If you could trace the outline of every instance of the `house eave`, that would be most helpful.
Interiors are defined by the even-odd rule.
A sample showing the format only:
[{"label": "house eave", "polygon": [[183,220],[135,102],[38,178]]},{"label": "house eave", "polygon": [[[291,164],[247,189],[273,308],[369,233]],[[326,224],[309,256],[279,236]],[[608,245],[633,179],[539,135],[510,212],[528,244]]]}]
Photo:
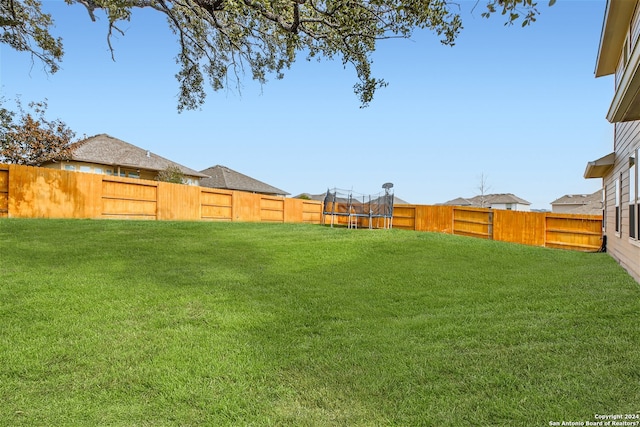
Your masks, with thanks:
[{"label": "house eave", "polygon": [[589,162],[586,167],[584,174],[584,179],[595,178],[603,178],[613,169],[615,160],[615,153],[611,153],[596,160]]},{"label": "house eave", "polygon": [[612,123],[640,120],[640,48],[637,43],[631,54],[626,67],[622,75],[607,115],[607,120]]},{"label": "house eave", "polygon": [[638,0],[607,0],[596,64],[595,72],[595,76],[598,77],[614,74],[616,71],[625,38]]}]

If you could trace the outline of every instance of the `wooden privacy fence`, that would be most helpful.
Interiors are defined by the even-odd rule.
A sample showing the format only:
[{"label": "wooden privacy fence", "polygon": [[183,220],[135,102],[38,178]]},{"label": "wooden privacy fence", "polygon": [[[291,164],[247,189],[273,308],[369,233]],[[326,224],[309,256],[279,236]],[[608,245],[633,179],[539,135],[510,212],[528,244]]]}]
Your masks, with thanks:
[{"label": "wooden privacy fence", "polygon": [[[104,218],[170,220],[244,221],[323,223],[322,202],[316,201],[268,196],[259,194],[102,175],[14,165],[0,165],[0,217],[31,218]],[[394,228],[462,235],[530,245],[585,251],[597,251],[602,244],[602,216],[597,216],[513,211],[449,206],[395,205],[392,223]],[[368,219],[364,218],[361,226],[368,227]],[[374,222],[373,227],[383,226]]]},{"label": "wooden privacy fence", "polygon": [[169,220],[263,221],[268,222],[303,222],[320,224],[322,219],[322,207],[319,201],[293,199],[250,193],[111,176],[14,165],[0,165],[0,217],[31,218],[103,218]]},{"label": "wooden privacy fence", "polygon": [[436,232],[468,236],[529,245],[585,251],[598,251],[602,244],[602,216],[593,215],[562,214],[547,212],[529,212],[450,206],[395,205],[394,209],[393,227],[411,230]]}]

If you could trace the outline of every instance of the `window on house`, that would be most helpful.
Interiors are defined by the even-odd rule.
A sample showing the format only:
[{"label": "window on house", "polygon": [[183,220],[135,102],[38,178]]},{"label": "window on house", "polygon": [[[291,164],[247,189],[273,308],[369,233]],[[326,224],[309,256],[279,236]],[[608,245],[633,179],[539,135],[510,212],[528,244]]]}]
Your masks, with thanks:
[{"label": "window on house", "polygon": [[621,190],[620,179],[616,179],[615,184],[615,232],[620,233],[621,224],[620,223],[621,209],[620,211]]},{"label": "window on house", "polygon": [[89,172],[90,174],[91,170],[91,167],[89,166],[80,166],[80,169],[78,169],[82,172]]},{"label": "window on house", "polygon": [[140,178],[140,174],[137,172],[128,172],[128,174],[127,174],[129,178],[134,178],[138,179]]},{"label": "window on house", "polygon": [[637,164],[638,154],[636,150],[629,160],[629,234],[630,238],[635,239],[639,238],[640,230],[637,228],[640,222],[638,208],[638,194],[637,190],[638,186],[638,168]]},{"label": "window on house", "polygon": [[623,65],[627,65],[629,58],[629,33],[627,33],[627,35],[625,39],[622,51],[623,59]]},{"label": "window on house", "polygon": [[65,166],[65,170],[71,171],[75,171],[76,169],[75,165],[66,164]]},{"label": "window on house", "polygon": [[513,208],[511,203],[507,203],[506,206],[506,210],[512,210]]},{"label": "window on house", "polygon": [[94,173],[99,174],[103,174],[103,172],[102,168],[96,167],[93,169]]}]

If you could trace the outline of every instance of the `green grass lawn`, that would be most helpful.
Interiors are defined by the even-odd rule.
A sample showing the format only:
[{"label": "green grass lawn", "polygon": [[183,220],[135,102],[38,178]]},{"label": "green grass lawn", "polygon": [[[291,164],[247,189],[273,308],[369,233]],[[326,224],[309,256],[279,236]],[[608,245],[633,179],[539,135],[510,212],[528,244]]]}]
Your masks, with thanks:
[{"label": "green grass lawn", "polygon": [[595,421],[594,414],[626,414],[640,411],[640,287],[608,255],[553,250],[455,236],[392,230],[351,230],[309,225],[274,224],[2,219],[0,223],[0,426],[200,426],[204,425],[303,426],[548,426],[550,421]]}]

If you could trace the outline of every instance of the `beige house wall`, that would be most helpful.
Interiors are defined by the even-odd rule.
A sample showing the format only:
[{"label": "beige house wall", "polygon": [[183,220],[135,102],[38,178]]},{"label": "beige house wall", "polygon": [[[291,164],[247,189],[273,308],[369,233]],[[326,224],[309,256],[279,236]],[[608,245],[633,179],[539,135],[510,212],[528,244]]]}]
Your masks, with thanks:
[{"label": "beige house wall", "polygon": [[[604,233],[607,237],[607,251],[615,259],[637,280],[640,281],[640,241],[637,236],[630,238],[630,214],[629,210],[630,202],[630,180],[636,177],[630,176],[629,159],[640,147],[640,121],[615,123],[615,132],[614,143],[616,155],[616,159],[613,170],[603,179],[605,190],[605,226]],[[618,204],[620,219],[620,224],[616,232],[616,198],[620,199]]]},{"label": "beige house wall", "polygon": [[637,226],[640,209],[635,208],[635,218],[631,221],[630,207],[638,204],[637,196],[629,197],[637,192],[638,150],[640,146],[640,113],[638,99],[638,84],[640,84],[640,73],[636,72],[640,61],[638,41],[640,37],[640,11],[638,0],[608,0],[605,15],[596,67],[596,78],[614,74],[615,88],[607,118],[614,126],[613,146],[615,157],[613,167],[602,178],[604,193],[604,234],[607,244],[607,252],[623,266],[640,283],[640,230],[632,232],[632,224]]},{"label": "beige house wall", "polygon": [[[158,173],[157,171],[152,171],[130,167],[114,165],[106,165],[75,161],[62,161],[43,165],[42,167],[69,171],[76,172],[91,173],[112,176],[124,177],[128,178],[150,180],[156,180]],[[187,180],[187,184],[199,186],[199,177],[184,175]]]}]

